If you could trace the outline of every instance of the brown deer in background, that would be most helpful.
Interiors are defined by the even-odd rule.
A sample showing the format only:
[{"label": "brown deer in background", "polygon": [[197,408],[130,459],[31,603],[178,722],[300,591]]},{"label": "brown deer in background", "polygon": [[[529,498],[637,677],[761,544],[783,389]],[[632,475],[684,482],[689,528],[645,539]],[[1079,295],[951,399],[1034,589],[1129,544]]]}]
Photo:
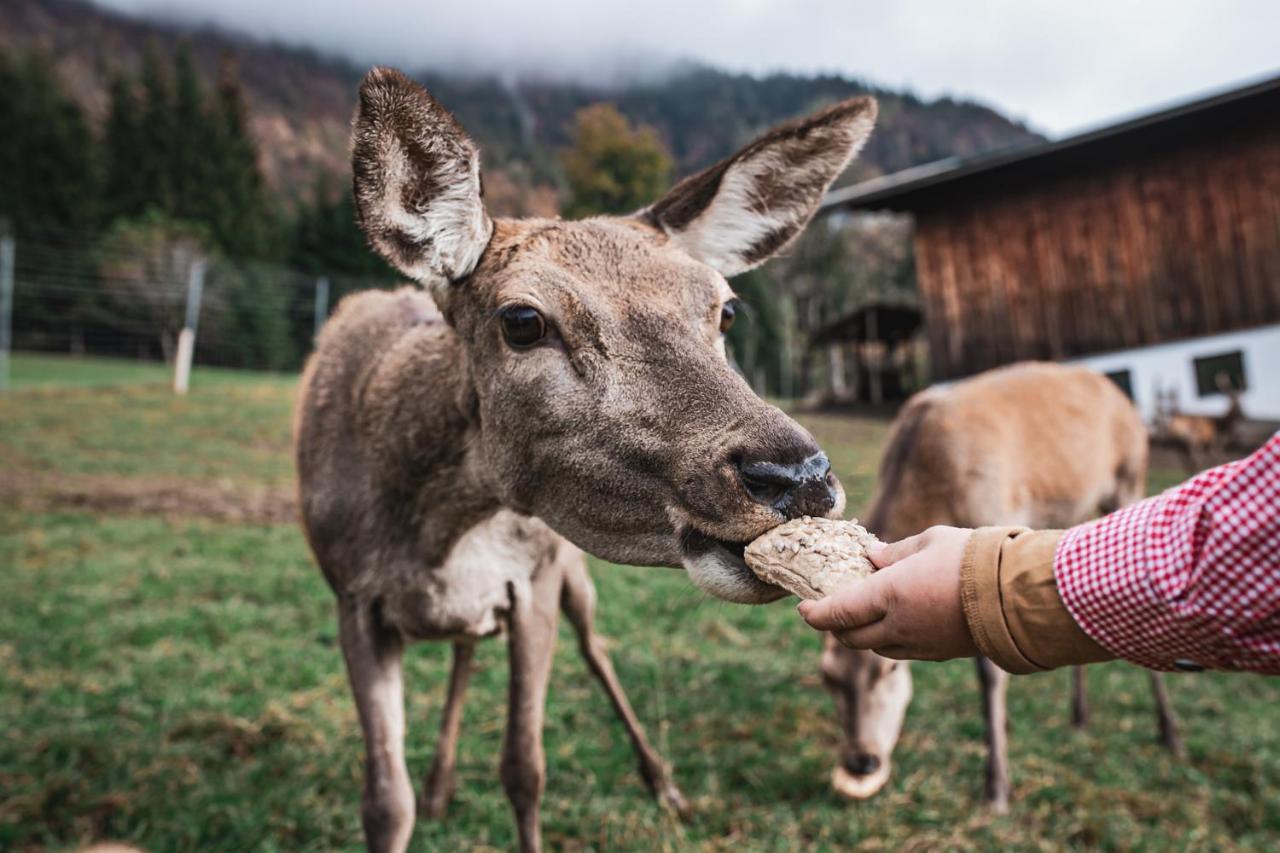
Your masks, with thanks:
[{"label": "brown deer in background", "polygon": [[811,435],[781,412],[759,399],[727,363],[723,336],[734,318],[735,300],[725,278],[758,265],[793,240],[873,127],[874,100],[847,100],[769,132],[732,157],[681,182],[654,205],[633,215],[582,220],[492,220],[483,208],[477,149],[449,113],[420,87],[397,72],[378,68],[364,79],[354,127],[354,188],[361,225],[381,254],[431,291],[368,292],[346,300],[321,334],[302,381],[294,428],[302,514],[308,542],[337,599],[340,640],[364,735],[366,771],[362,815],[368,845],[374,850],[403,850],[412,831],[416,807],[405,761],[401,653],[410,640],[452,641],[454,664],[437,759],[423,796],[430,815],[441,814],[453,785],[453,752],[473,642],[506,630],[510,663],[508,720],[500,771],[525,851],[539,848],[539,804],[546,772],[541,729],[558,612],[564,609],[625,723],[653,793],[676,809],[684,805],[668,771],[646,742],[591,628],[593,593],[575,545],[611,561],[685,568],[697,586],[725,600],[764,603],[785,593],[756,579],[741,559],[744,544],[789,517],[841,513],[844,495]]},{"label": "brown deer in background", "polygon": [[1240,392],[1234,388],[1225,372],[1215,376],[1216,387],[1228,398],[1228,409],[1220,416],[1208,416],[1184,414],[1177,411],[1176,396],[1170,398],[1171,405],[1162,419],[1164,436],[1181,451],[1187,473],[1195,473],[1203,469],[1212,454],[1220,453],[1228,447],[1238,426],[1245,418],[1243,409],[1240,403]]},{"label": "brown deer in background", "polygon": [[[1134,406],[1108,379],[1083,368],[1031,363],[990,371],[949,388],[928,390],[912,397],[894,421],[881,463],[876,490],[863,522],[885,541],[895,541],[939,524],[966,527],[1021,525],[1037,528],[1067,528],[1141,499],[1144,493],[1148,451],[1148,434]],[[839,762],[833,773],[833,786],[844,796],[866,798],[880,790],[890,777],[890,761],[913,689],[908,664],[843,647],[827,634],[821,663],[822,679],[834,697],[844,736]],[[982,657],[976,659],[988,745],[986,794],[995,811],[1007,811],[1010,793],[1007,745],[1006,693],[1009,676]],[[1161,741],[1176,753],[1181,751],[1176,722],[1160,675],[1151,673]],[[1082,728],[1088,717],[1082,670],[1077,669],[1074,685],[1073,723]]]}]

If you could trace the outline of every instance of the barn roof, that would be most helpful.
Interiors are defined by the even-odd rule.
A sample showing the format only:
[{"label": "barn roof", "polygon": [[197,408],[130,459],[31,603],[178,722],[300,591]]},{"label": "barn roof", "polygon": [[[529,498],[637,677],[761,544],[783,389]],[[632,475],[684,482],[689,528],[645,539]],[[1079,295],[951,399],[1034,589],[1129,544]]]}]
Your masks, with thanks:
[{"label": "barn roof", "polygon": [[892,345],[908,340],[919,328],[923,321],[921,310],[918,305],[901,302],[884,302],[867,304],[831,320],[809,335],[809,346],[825,345],[836,342],[855,342],[880,341]]},{"label": "barn roof", "polygon": [[1081,164],[1141,151],[1154,145],[1167,146],[1171,138],[1183,141],[1190,137],[1210,135],[1224,126],[1257,118],[1280,109],[1280,74],[1247,85],[1223,91],[1053,141],[1025,143],[970,157],[952,157],[928,163],[830,192],[822,204],[822,211],[872,209],[912,211],[947,195],[998,180],[1019,181],[1057,173]]}]

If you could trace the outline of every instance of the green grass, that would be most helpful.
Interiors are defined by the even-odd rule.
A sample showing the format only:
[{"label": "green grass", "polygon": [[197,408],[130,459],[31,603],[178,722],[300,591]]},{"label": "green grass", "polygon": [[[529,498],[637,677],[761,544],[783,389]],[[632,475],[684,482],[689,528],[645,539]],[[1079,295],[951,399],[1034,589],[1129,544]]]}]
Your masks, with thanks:
[{"label": "green grass", "polygon": [[[172,369],[162,364],[150,361],[28,353],[16,353],[11,357],[10,370],[11,387],[17,390],[41,388],[94,387],[145,384],[171,386],[173,379]],[[292,382],[293,378],[224,368],[197,366],[193,367],[191,387],[231,383]]]},{"label": "green grass", "polygon": [[[88,363],[88,372],[103,381],[40,386],[0,395],[0,465],[9,471],[30,470],[63,474],[141,477],[171,476],[206,480],[253,481],[276,485],[289,482],[293,474],[289,452],[293,378],[208,370],[209,381],[195,381],[188,395],[178,398],[164,382],[131,382],[135,365],[99,359]],[[47,359],[21,357],[14,368]],[[70,372],[78,361],[66,360],[57,367]],[[108,376],[121,385],[106,384]]]},{"label": "green grass", "polygon": [[[1143,673],[1117,663],[1090,669],[1094,725],[1083,735],[1069,728],[1066,672],[1015,679],[1009,692],[1015,801],[1010,816],[994,818],[982,809],[982,724],[970,662],[915,666],[916,692],[888,790],[865,804],[841,803],[826,785],[839,733],[817,676],[818,640],[785,604],[745,609],[705,599],[677,572],[592,564],[601,599],[600,627],[612,640],[613,659],[639,713],[697,812],[688,824],[678,824],[651,803],[607,703],[562,635],[547,714],[548,779],[543,826],[549,849],[785,849],[990,847],[1275,848],[1280,832],[1280,681],[1210,673],[1169,679],[1191,754],[1181,763],[1154,744],[1154,714]],[[153,850],[354,849],[360,845],[361,742],[336,643],[332,600],[295,527],[0,509],[0,849],[65,848],[98,838],[127,839]],[[251,484],[286,480],[290,385],[270,381],[197,388],[184,401],[147,387],[18,392],[0,403],[0,457],[68,474],[107,472],[128,480],[195,472]],[[505,712],[505,653],[499,641],[483,644],[464,722],[458,794],[444,823],[418,821],[413,842],[416,850],[510,849],[513,824],[495,771]],[[448,668],[445,645],[414,646],[406,674],[411,772],[420,776],[428,767]],[[808,420],[834,459],[857,508],[869,489],[884,424],[839,418]]]}]

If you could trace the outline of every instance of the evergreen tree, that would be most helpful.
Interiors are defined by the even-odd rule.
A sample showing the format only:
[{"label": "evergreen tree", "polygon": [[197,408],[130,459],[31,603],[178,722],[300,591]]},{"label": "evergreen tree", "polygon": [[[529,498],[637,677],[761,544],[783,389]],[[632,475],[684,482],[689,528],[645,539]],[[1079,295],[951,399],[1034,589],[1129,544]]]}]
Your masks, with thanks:
[{"label": "evergreen tree", "polygon": [[753,387],[763,380],[763,385],[755,389],[764,394],[767,389],[780,395],[784,384],[790,377],[783,378],[785,343],[784,323],[787,313],[782,293],[766,270],[751,270],[734,278],[733,286],[742,303],[738,317],[727,336],[730,354]]},{"label": "evergreen tree", "polygon": [[32,51],[23,56],[7,54],[0,57],[0,218],[9,218],[16,235],[55,236],[60,239],[91,237],[99,219],[99,188],[95,140],[82,107],[64,91],[50,57],[42,51]]},{"label": "evergreen tree", "polygon": [[134,158],[136,165],[134,180],[145,206],[169,213],[173,210],[172,164],[174,137],[174,101],[169,71],[154,42],[149,42],[143,52],[140,79],[142,96],[140,132]]},{"label": "evergreen tree", "polygon": [[51,58],[40,50],[24,54],[0,53],[0,218],[18,239],[19,260],[27,269],[15,294],[15,330],[17,346],[73,346],[97,297],[87,250],[100,221],[100,200],[95,141],[83,108],[64,90]]},{"label": "evergreen tree", "polygon": [[179,219],[194,221],[207,221],[212,207],[208,202],[211,186],[216,177],[211,167],[217,150],[213,124],[210,120],[204,92],[189,44],[184,42],[179,48],[174,59],[174,91],[172,128],[173,136],[170,142],[169,180],[172,191],[172,215]]},{"label": "evergreen tree", "polygon": [[208,221],[216,241],[230,256],[238,258],[263,258],[269,256],[273,248],[274,223],[258,161],[256,145],[251,135],[247,109],[239,82],[229,61],[224,60],[213,106],[213,129],[210,137],[212,154],[209,159],[211,175],[208,193],[210,208]]},{"label": "evergreen tree", "polygon": [[302,201],[292,224],[287,262],[292,268],[315,274],[345,273],[379,281],[397,280],[398,274],[369,248],[365,236],[356,223],[355,205],[350,191],[328,175],[323,175],[314,183],[310,197]]},{"label": "evergreen tree", "polygon": [[150,199],[150,190],[139,181],[138,159],[142,146],[142,120],[139,101],[133,79],[122,74],[114,74],[109,85],[109,110],[103,129],[102,150],[105,163],[104,196],[104,217],[109,222],[119,218],[132,218],[140,216],[147,207]]}]

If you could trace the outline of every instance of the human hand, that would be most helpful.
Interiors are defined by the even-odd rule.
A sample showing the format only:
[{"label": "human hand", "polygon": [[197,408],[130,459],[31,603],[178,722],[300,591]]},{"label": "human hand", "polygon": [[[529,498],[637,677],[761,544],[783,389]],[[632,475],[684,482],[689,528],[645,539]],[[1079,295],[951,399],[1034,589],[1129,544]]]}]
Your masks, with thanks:
[{"label": "human hand", "polygon": [[961,568],[964,552],[972,530],[936,525],[917,535],[868,549],[870,559],[880,570],[861,582],[853,583],[822,600],[802,601],[797,610],[814,629],[829,631],[843,644],[854,649],[869,649],[885,657],[897,659],[942,660],[978,654],[968,627],[961,599]]}]

